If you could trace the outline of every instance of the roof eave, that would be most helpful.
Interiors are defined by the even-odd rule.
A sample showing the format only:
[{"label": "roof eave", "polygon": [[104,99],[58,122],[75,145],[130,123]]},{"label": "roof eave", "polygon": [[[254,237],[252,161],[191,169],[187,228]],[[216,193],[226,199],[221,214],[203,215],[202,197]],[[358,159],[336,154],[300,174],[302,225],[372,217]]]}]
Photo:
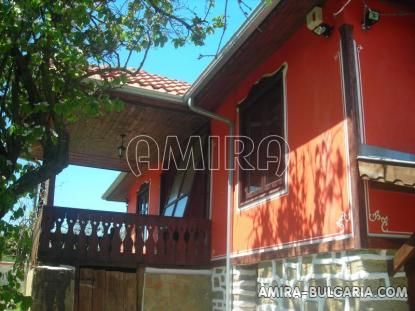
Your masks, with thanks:
[{"label": "roof eave", "polygon": [[270,5],[263,2],[257,7],[247,20],[230,39],[215,58],[199,76],[196,80],[185,93],[184,95],[175,95],[154,90],[152,90],[136,87],[126,85],[116,91],[154,98],[182,105],[186,105],[188,99],[199,93],[203,88],[227,62],[237,50],[259,26],[269,14],[282,0],[274,0]]},{"label": "roof eave", "polygon": [[[203,88],[227,62],[235,52],[249,37],[265,19],[269,14],[282,0],[274,0],[270,5],[263,2],[259,5],[257,7],[247,20],[230,39],[211,63],[206,68],[186,92],[185,94],[181,96],[165,93],[159,91],[151,90],[130,86],[124,86],[117,91],[144,96],[166,101],[180,105],[186,105],[188,99],[199,93]],[[110,186],[104,194],[102,198],[107,200],[116,189],[121,182],[128,174],[122,172]]]},{"label": "roof eave", "polygon": [[111,184],[102,196],[101,198],[104,200],[111,201],[113,201],[110,197],[117,188],[118,186],[124,179],[127,175],[127,173],[125,172],[121,172]]},{"label": "roof eave", "polygon": [[185,104],[189,98],[193,97],[200,92],[203,88],[227,62],[235,52],[249,37],[253,33],[269,14],[282,0],[275,0],[270,4],[266,4],[265,1],[260,3],[246,21],[240,27],[234,35],[230,39],[211,63],[206,68],[186,92],[183,97]]}]

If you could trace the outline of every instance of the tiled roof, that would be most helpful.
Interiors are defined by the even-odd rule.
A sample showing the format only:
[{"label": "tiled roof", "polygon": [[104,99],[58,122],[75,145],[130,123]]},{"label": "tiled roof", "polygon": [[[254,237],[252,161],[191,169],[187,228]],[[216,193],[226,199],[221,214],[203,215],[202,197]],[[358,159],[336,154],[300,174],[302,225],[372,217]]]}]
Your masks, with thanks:
[{"label": "tiled roof", "polygon": [[[151,90],[180,96],[185,94],[188,89],[190,88],[191,84],[183,81],[172,79],[162,76],[151,74],[141,69],[138,73],[134,74],[126,73],[128,81],[127,84],[128,86]],[[109,73],[106,73],[107,77],[115,77],[120,75],[124,72],[115,69]],[[101,77],[94,76],[90,78],[99,78]],[[134,71],[134,69],[129,68],[129,71]],[[91,70],[97,70],[96,67]]]},{"label": "tiled roof", "polygon": [[360,178],[368,180],[415,188],[415,154],[406,153],[398,151],[365,144],[361,144],[359,147],[358,161]]}]

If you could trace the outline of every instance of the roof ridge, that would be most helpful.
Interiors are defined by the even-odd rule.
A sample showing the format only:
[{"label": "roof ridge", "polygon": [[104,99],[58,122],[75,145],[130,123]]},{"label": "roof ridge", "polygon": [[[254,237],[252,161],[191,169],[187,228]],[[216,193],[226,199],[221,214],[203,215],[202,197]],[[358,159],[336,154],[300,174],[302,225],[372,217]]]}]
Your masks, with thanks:
[{"label": "roof ridge", "polygon": [[[167,93],[174,95],[181,96],[185,94],[187,90],[191,87],[191,83],[184,81],[176,79],[168,78],[168,77],[149,72],[141,68],[137,73],[133,74],[132,72],[136,72],[136,69],[131,67],[125,68],[130,72],[126,72],[124,68],[112,68],[108,71],[102,74],[96,74],[102,77],[104,76],[109,78],[121,75],[122,73],[126,74],[127,80],[127,86],[153,90],[158,92]],[[94,65],[90,65],[91,71],[108,68],[108,66],[102,67]]]},{"label": "roof ridge", "polygon": [[[143,72],[144,73],[153,76],[165,79],[171,81],[179,82],[185,84],[189,85],[193,84],[186,81],[174,78],[171,78],[167,76],[159,74],[149,72],[149,71],[142,69],[140,69],[139,73]],[[131,71],[136,71],[136,69],[132,67],[131,67],[127,69]]]}]

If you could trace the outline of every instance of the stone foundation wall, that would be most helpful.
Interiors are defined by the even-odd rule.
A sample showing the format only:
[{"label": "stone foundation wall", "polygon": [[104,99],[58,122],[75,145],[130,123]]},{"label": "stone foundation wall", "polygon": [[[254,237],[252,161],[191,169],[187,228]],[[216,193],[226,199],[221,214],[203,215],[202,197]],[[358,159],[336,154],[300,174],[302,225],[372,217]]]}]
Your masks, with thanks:
[{"label": "stone foundation wall", "polygon": [[[238,311],[242,311],[255,310],[257,303],[257,274],[258,272],[257,265],[246,265],[242,266],[234,266],[232,270],[232,302],[233,310]],[[212,274],[212,311],[225,311],[225,298],[226,286],[225,277],[226,267],[218,267],[213,269]]]},{"label": "stone foundation wall", "polygon": [[[399,272],[391,279],[387,272],[387,260],[392,259],[394,252],[385,250],[359,250],[353,251],[332,252],[265,261],[249,266],[237,266],[233,268],[233,290],[232,295],[233,301],[232,310],[236,311],[255,310],[260,311],[265,310],[269,311],[292,310],[312,311],[333,310],[355,311],[362,310],[379,311],[388,310],[399,311],[408,310],[407,299],[403,298],[323,298],[277,298],[258,297],[262,286],[267,289],[270,285],[272,288],[287,286],[291,288],[298,287],[301,291],[306,290],[311,286],[329,287],[333,288],[337,287],[356,286],[363,288],[369,287],[375,295],[379,287],[406,287],[407,281],[404,271]],[[212,311],[225,311],[225,266],[212,269]]]},{"label": "stone foundation wall", "polygon": [[[360,250],[358,251],[348,251],[317,254],[279,260],[265,261],[258,264],[258,283],[267,286],[287,286],[291,287],[298,286],[301,290],[306,289],[310,286],[329,286],[333,288],[337,286],[343,287],[348,286],[370,287],[374,294],[380,286],[387,286],[402,287],[406,286],[406,277],[404,272],[397,273],[394,278],[390,278],[387,272],[387,259],[393,258],[393,253],[382,250]],[[257,310],[351,310],[374,310],[378,311],[387,310],[408,310],[406,299],[376,298],[363,299],[357,298],[338,299],[334,298],[312,298],[307,299],[295,298],[259,298]]]},{"label": "stone foundation wall", "polygon": [[255,310],[257,303],[257,265],[245,265],[243,266],[237,266],[233,267],[232,274],[233,281],[232,288],[232,302],[233,310],[238,311],[248,311]]},{"label": "stone foundation wall", "polygon": [[212,311],[221,311],[225,310],[225,295],[226,289],[225,291],[226,286],[225,277],[226,277],[225,270],[226,272],[225,267],[217,267],[212,270],[211,282],[212,294]]}]

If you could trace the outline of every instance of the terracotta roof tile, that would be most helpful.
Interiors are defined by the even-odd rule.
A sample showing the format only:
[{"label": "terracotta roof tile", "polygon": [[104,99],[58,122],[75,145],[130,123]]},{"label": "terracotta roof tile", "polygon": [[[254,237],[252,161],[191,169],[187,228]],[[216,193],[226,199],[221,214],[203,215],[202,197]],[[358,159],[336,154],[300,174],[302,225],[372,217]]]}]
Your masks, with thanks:
[{"label": "terracotta roof tile", "polygon": [[[137,74],[134,75],[127,73],[127,78],[128,80],[127,85],[134,87],[152,90],[164,93],[181,96],[185,94],[188,89],[190,88],[191,84],[183,81],[172,79],[162,76],[151,74],[141,69]],[[105,73],[107,77],[116,77],[121,75],[122,71],[115,69],[109,73]],[[97,66],[90,69],[93,71],[98,70]],[[103,76],[97,76],[96,74],[95,78],[101,78]],[[134,71],[134,69],[129,68],[130,71]]]}]

